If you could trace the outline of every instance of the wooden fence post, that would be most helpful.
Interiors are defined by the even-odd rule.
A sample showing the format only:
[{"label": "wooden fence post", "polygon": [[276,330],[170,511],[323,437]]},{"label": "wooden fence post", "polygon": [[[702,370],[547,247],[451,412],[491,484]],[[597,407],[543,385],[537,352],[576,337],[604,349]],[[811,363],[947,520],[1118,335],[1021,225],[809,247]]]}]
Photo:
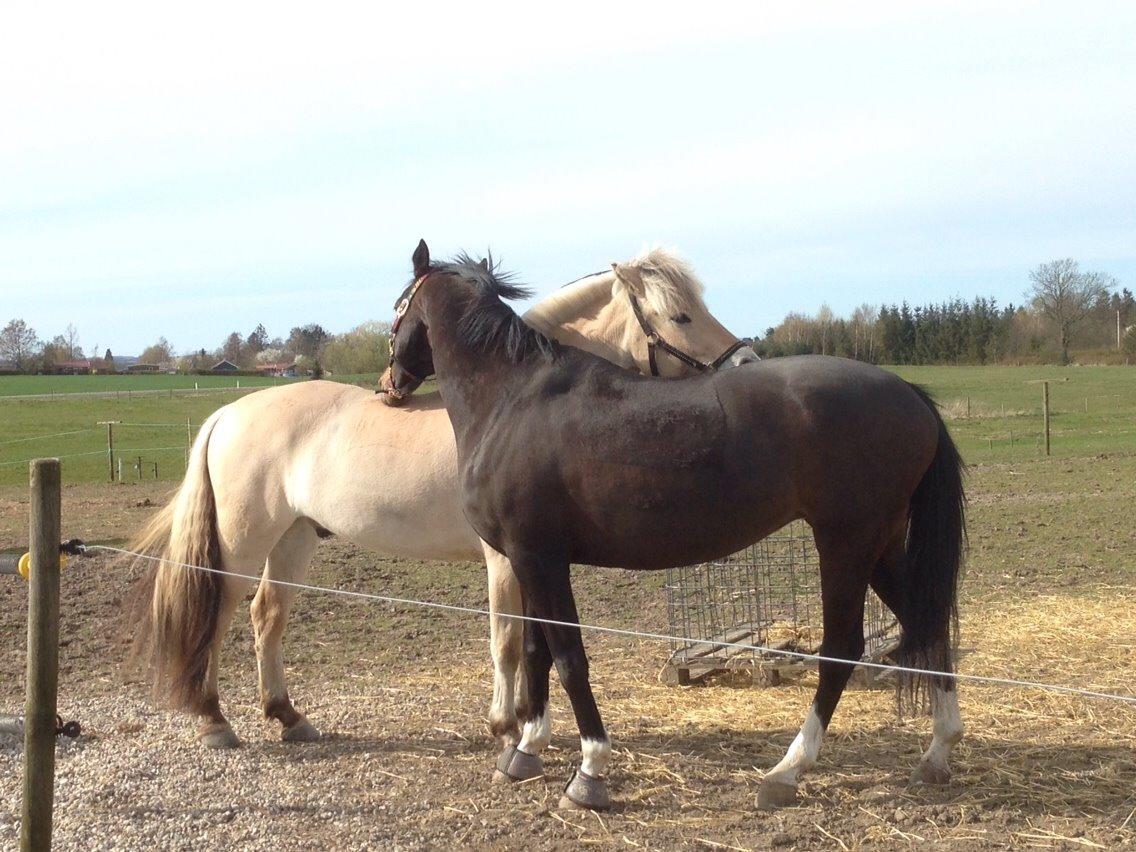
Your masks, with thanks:
[{"label": "wooden fence post", "polygon": [[1045,455],[1050,457],[1050,406],[1049,381],[1043,381],[1043,409],[1044,431],[1044,439]]},{"label": "wooden fence post", "polygon": [[108,455],[108,461],[110,481],[113,483],[115,479],[114,435],[112,427],[121,421],[98,421],[96,425],[107,425]]},{"label": "wooden fence post", "polygon": [[61,530],[60,463],[58,459],[37,459],[30,464],[30,556],[27,661],[27,684],[25,714],[25,764],[21,835],[21,851],[28,852],[50,849],[52,833],[58,673],[58,646]]}]

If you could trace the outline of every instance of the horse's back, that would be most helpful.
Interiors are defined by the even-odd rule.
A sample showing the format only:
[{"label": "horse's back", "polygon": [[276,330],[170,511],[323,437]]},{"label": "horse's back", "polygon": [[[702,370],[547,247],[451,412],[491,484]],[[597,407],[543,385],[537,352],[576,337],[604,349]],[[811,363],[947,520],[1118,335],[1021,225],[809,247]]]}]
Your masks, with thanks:
[{"label": "horse's back", "polygon": [[895,374],[864,362],[824,356],[798,356],[765,361],[718,374],[719,395],[735,426],[734,434],[743,436],[746,443],[769,441],[769,451],[792,463],[795,489],[804,514],[816,522],[822,515],[847,511],[843,503],[863,504],[867,511],[873,501],[905,500],[925,472],[938,446],[938,424],[935,414],[911,386]]},{"label": "horse's back", "polygon": [[260,529],[275,531],[303,517],[359,545],[393,555],[439,558],[477,558],[479,545],[461,514],[457,491],[457,468],[452,429],[438,395],[423,395],[404,408],[390,408],[371,390],[335,382],[311,381],[261,390],[226,406],[210,440],[209,465],[218,504],[219,521],[237,531]]}]

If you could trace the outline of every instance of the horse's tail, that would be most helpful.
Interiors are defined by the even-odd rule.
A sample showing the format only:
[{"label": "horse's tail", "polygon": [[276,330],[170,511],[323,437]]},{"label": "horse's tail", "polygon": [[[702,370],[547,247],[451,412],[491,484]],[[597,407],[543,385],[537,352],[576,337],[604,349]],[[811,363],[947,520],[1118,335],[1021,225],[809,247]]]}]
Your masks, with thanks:
[{"label": "horse's tail", "polygon": [[[911,386],[932,412],[938,428],[938,445],[935,455],[912,496],[907,540],[905,622],[898,656],[905,666],[951,672],[958,631],[957,592],[962,567],[966,540],[964,476],[965,465],[933,400],[921,387]],[[915,699],[928,681],[919,675],[903,678],[907,693]]]},{"label": "horse's tail", "polygon": [[184,480],[171,501],[157,513],[129,549],[150,558],[134,557],[134,563],[146,566],[128,602],[129,629],[133,631],[131,658],[147,669],[155,693],[175,708],[201,714],[207,710],[206,681],[211,650],[216,632],[225,577],[183,566],[223,569],[213,490],[209,474],[207,452],[211,434],[224,409],[218,410],[203,423],[191,451]]}]

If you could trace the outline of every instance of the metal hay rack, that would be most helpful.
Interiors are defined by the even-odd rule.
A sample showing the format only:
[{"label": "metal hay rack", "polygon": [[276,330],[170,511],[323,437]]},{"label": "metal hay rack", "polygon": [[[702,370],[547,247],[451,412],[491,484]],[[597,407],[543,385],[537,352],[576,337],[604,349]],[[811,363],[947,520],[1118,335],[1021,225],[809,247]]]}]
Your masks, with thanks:
[{"label": "metal hay rack", "polygon": [[[667,570],[665,587],[670,635],[689,637],[690,641],[672,642],[672,653],[661,675],[666,683],[685,684],[717,672],[742,671],[750,673],[754,682],[773,685],[816,664],[747,648],[723,647],[713,642],[734,643],[807,653],[818,653],[823,635],[819,564],[811,529],[802,521],[795,521],[767,538],[722,560]],[[898,647],[899,629],[895,618],[874,593],[869,590],[865,608],[865,661],[881,662]],[[871,682],[878,672],[857,668],[857,673]]]}]

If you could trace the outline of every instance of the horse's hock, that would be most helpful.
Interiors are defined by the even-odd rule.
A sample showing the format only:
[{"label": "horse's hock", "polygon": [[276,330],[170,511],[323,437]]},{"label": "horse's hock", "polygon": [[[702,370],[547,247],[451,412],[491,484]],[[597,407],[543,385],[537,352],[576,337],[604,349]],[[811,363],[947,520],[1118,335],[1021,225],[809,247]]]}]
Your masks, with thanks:
[{"label": "horse's hock", "polygon": [[[664,682],[681,686],[714,673],[736,671],[750,673],[754,683],[773,685],[816,664],[770,651],[789,651],[812,654],[819,651],[823,633],[818,558],[810,527],[798,520],[756,544],[719,561],[667,570],[666,587],[669,634],[687,640],[672,642],[672,654],[662,672]],[[878,663],[897,648],[899,631],[896,620],[875,594],[869,590],[865,610],[865,660]],[[879,670],[857,668],[858,676],[870,683],[878,677]],[[765,651],[739,645],[771,649]]]}]

